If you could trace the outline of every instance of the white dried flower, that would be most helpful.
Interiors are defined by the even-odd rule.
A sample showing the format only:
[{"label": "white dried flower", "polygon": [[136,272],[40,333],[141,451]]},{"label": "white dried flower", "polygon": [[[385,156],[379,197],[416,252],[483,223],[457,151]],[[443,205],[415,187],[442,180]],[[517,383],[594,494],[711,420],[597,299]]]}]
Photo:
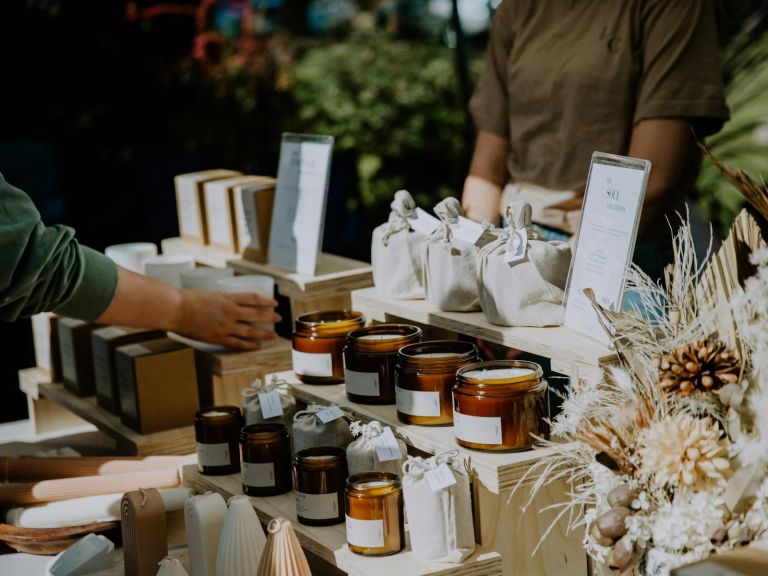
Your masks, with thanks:
[{"label": "white dried flower", "polygon": [[704,492],[683,491],[678,493],[672,502],[662,506],[654,513],[650,529],[654,546],[670,552],[691,552],[708,555],[713,549],[711,538],[720,529],[724,528],[727,511],[720,491]]}]

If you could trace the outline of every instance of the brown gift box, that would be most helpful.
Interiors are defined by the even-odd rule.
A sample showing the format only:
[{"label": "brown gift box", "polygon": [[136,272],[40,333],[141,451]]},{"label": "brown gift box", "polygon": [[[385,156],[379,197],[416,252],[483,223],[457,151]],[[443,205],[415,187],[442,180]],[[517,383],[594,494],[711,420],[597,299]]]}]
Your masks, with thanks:
[{"label": "brown gift box", "polygon": [[669,573],[672,576],[768,576],[768,552],[756,548],[744,547],[725,554],[714,555],[707,559],[682,567],[674,569]]},{"label": "brown gift box", "polygon": [[116,347],[165,337],[165,332],[157,330],[148,330],[117,326],[108,326],[91,332],[95,383],[95,389],[98,405],[118,415],[120,414],[120,404],[114,357]]},{"label": "brown gift box", "polygon": [[68,390],[81,397],[95,395],[94,371],[93,367],[91,333],[102,326],[97,324],[89,323],[75,319],[61,317],[58,322],[58,329],[63,383]]},{"label": "brown gift box", "polygon": [[118,347],[115,351],[115,359],[120,397],[121,419],[124,424],[143,434],[192,425],[194,421],[194,415],[199,406],[194,351],[188,346],[167,338]]},{"label": "brown gift box", "polygon": [[241,172],[223,169],[216,169],[178,175],[174,179],[176,194],[179,235],[184,239],[204,244],[208,244],[208,238],[206,221],[205,198],[203,188],[203,184],[208,181],[239,176]]}]

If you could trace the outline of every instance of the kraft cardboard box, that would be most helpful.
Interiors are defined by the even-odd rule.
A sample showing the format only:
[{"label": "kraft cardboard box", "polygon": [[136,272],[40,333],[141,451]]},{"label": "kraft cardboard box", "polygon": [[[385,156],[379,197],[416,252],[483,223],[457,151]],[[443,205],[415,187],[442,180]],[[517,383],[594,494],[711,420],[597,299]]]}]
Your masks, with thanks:
[{"label": "kraft cardboard box", "polygon": [[59,317],[55,314],[48,312],[33,315],[31,319],[36,362],[36,366],[48,374],[52,382],[58,382],[62,381],[61,358],[58,331],[58,323]]},{"label": "kraft cardboard box", "polygon": [[768,552],[751,546],[738,549],[728,553],[718,555],[714,555],[707,559],[686,566],[671,570],[670,576],[768,576]]},{"label": "kraft cardboard box", "polygon": [[206,182],[219,179],[228,178],[241,175],[240,172],[222,169],[216,169],[178,175],[173,179],[176,193],[179,234],[183,239],[204,244],[208,244],[205,201],[203,186]]},{"label": "kraft cardboard box", "polygon": [[147,330],[117,326],[108,326],[91,332],[96,396],[98,405],[115,414],[120,415],[119,389],[117,381],[115,363],[115,351],[117,347],[165,337],[165,332],[157,330]]},{"label": "kraft cardboard box", "polygon": [[194,352],[192,348],[174,340],[165,338],[118,347],[115,351],[117,377],[120,394],[121,419],[124,424],[142,434],[147,434],[190,425],[194,423],[194,415],[199,406],[198,391]]},{"label": "kraft cardboard box", "polygon": [[[261,224],[261,228],[266,228],[268,237],[276,181],[272,178],[257,176],[243,176],[206,182],[203,186],[205,195],[206,215],[209,245],[234,253],[241,253],[252,241],[250,227],[256,232],[254,241],[257,248],[261,244],[259,230],[259,215],[266,216],[266,222]],[[252,214],[253,220],[248,219]]]},{"label": "kraft cardboard box", "polygon": [[273,208],[277,182],[276,179],[264,177],[261,187],[252,186],[235,189],[237,230],[240,249],[245,258],[260,263],[267,263],[269,241],[271,229]]},{"label": "kraft cardboard box", "polygon": [[62,379],[66,388],[78,396],[91,396],[95,394],[95,383],[93,366],[91,332],[103,326],[75,319],[62,317],[58,321],[59,348],[61,357]]}]

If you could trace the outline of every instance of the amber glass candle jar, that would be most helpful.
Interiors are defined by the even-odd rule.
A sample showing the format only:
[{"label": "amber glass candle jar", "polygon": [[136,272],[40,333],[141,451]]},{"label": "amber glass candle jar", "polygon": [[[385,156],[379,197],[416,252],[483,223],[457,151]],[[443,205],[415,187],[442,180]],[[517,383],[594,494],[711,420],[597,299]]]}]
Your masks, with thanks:
[{"label": "amber glass candle jar", "polygon": [[405,346],[398,351],[396,365],[396,392],[397,416],[401,422],[428,426],[451,425],[453,421],[451,397],[457,370],[464,365],[477,362],[480,358],[477,349],[473,344],[459,341],[432,341]]},{"label": "amber glass candle jar", "polygon": [[347,335],[347,345],[344,350],[345,380],[347,396],[351,401],[363,404],[395,404],[395,366],[397,351],[404,346],[420,342],[422,331],[417,326],[394,324],[382,324],[357,330]]},{"label": "amber glass candle jar", "polygon": [[344,519],[344,491],[347,474],[346,454],[343,449],[336,447],[315,447],[302,450],[296,454],[294,468],[294,483],[297,507],[297,517],[300,523],[312,526],[324,526],[342,523]]},{"label": "amber glass candle jar", "polygon": [[345,493],[347,542],[351,551],[365,556],[383,556],[395,554],[405,547],[403,512],[403,496],[399,479],[395,474],[380,472],[369,472],[354,475],[347,479]]},{"label": "amber glass candle jar", "polygon": [[240,432],[241,468],[243,491],[247,496],[270,496],[284,493],[292,490],[292,474],[290,437],[286,426],[281,423],[264,423],[246,426]]},{"label": "amber glass candle jar", "polygon": [[235,406],[219,406],[197,411],[195,415],[195,432],[198,468],[201,473],[208,475],[220,475],[233,474],[239,472],[239,448],[238,443],[240,431],[244,424],[240,409]]},{"label": "amber glass candle jar", "polygon": [[532,362],[512,360],[508,361],[501,360],[471,364],[457,371],[456,384],[453,391],[455,435],[459,445],[469,448],[488,451],[507,451],[528,449],[535,440],[532,435],[543,436],[548,435],[546,398],[547,384],[543,378],[541,366]]},{"label": "amber glass candle jar", "polygon": [[305,314],[298,317],[295,323],[292,354],[293,370],[302,382],[310,384],[332,384],[344,382],[343,350],[346,344],[347,334],[364,326],[363,313],[351,311],[326,311]]}]

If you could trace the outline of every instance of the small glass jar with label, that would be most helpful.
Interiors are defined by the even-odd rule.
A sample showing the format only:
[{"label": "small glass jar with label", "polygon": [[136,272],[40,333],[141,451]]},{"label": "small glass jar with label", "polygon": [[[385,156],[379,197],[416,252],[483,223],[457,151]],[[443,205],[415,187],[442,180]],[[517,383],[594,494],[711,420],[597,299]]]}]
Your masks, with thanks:
[{"label": "small glass jar with label", "polygon": [[241,468],[243,491],[247,496],[269,496],[286,493],[292,489],[292,477],[290,435],[285,425],[280,423],[263,423],[246,426],[242,429],[240,435],[241,457]]},{"label": "small glass jar with label", "polygon": [[345,374],[345,381],[347,396],[351,401],[363,404],[395,404],[395,366],[397,351],[404,346],[420,342],[422,331],[416,326],[396,324],[382,324],[357,330],[347,335],[347,345],[344,350]]},{"label": "small glass jar with label", "polygon": [[403,511],[403,495],[399,479],[396,474],[381,472],[367,472],[352,476],[346,480],[346,524],[347,542],[351,551],[358,554],[369,556],[385,556],[395,554],[404,549],[405,545]]},{"label": "small glass jar with label", "polygon": [[534,436],[544,437],[548,434],[546,397],[547,383],[543,378],[541,366],[532,362],[513,360],[499,360],[468,365],[458,371],[453,392],[454,412],[454,427],[457,443],[463,447],[486,451],[510,451],[528,449],[535,441]]},{"label": "small glass jar with label", "polygon": [[336,447],[312,447],[300,451],[295,455],[294,472],[294,481],[297,509],[297,518],[300,523],[311,526],[327,526],[344,522],[344,490],[347,473],[346,455],[343,449]]},{"label": "small glass jar with label", "polygon": [[307,384],[335,384],[344,382],[343,350],[346,344],[346,337],[348,333],[363,327],[364,319],[362,313],[353,311],[325,311],[305,314],[298,317],[295,323],[292,354],[293,369],[298,379]]},{"label": "small glass jar with label", "polygon": [[217,406],[197,411],[194,422],[198,468],[202,474],[211,475],[225,475],[239,472],[239,434],[244,424],[240,408],[233,406]]},{"label": "small glass jar with label", "polygon": [[459,341],[429,341],[406,346],[398,350],[396,364],[396,399],[398,419],[403,423],[430,426],[452,425],[453,421],[451,393],[455,383],[456,371],[464,365],[475,363],[480,359],[477,348],[471,343]]}]

